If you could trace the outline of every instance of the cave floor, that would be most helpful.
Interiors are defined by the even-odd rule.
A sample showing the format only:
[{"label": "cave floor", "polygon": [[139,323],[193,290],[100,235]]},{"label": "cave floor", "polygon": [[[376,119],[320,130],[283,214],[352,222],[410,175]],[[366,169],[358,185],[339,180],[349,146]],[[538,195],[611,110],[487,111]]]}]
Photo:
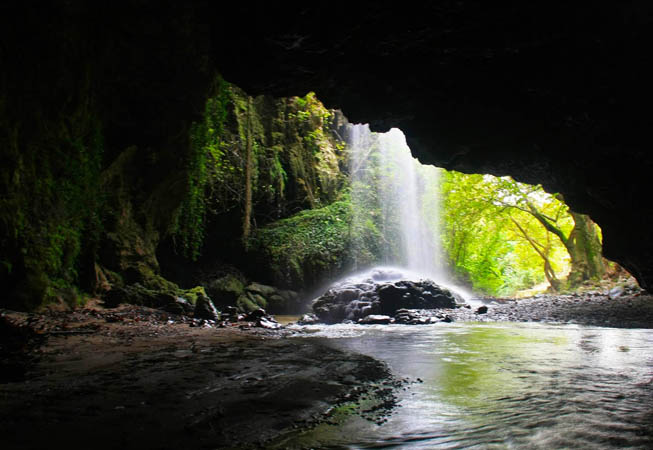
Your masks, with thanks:
[{"label": "cave floor", "polygon": [[[14,322],[40,331],[22,351],[22,371],[5,371],[5,379],[0,380],[0,428],[3,449],[18,448],[244,448],[261,446],[268,440],[327,419],[333,405],[356,401],[358,397],[378,391],[388,392],[388,384],[396,384],[385,365],[369,357],[331,349],[318,339],[280,339],[283,333],[257,329],[190,327],[188,323],[175,322],[158,311],[123,305],[115,311],[89,307],[79,311],[39,316],[5,312],[5,317]],[[4,369],[8,369],[8,359],[4,358]]]},{"label": "cave floor", "polygon": [[[269,330],[238,324],[222,328],[191,326],[193,320],[130,304],[108,310],[93,302],[76,311],[50,311],[39,315],[2,311],[0,361],[0,430],[3,448],[250,448],[258,448],[289,433],[329,419],[335,405],[360,406],[362,397],[373,397],[375,392],[387,393],[401,385],[383,363],[363,355],[337,350],[318,338],[284,339],[298,329]],[[517,301],[487,300],[488,313],[479,314],[474,307],[447,311],[455,321],[530,321],[633,328],[653,328],[653,296],[641,294],[611,299],[604,295],[584,294],[579,295],[541,296]],[[387,405],[367,420],[378,421],[393,408],[392,399],[378,397],[376,402]]]}]

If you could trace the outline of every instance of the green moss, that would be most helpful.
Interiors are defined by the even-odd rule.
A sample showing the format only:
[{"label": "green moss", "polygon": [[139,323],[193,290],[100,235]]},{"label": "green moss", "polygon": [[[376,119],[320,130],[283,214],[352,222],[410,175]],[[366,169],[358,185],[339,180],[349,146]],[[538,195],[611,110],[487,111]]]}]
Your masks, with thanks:
[{"label": "green moss", "polygon": [[204,287],[198,286],[191,289],[183,290],[180,295],[194,305],[197,303],[197,299],[199,295],[207,297]]},{"label": "green moss", "polygon": [[102,126],[94,107],[94,102],[87,84],[81,84],[79,88],[57,112],[34,110],[34,123],[24,123],[10,120],[5,102],[0,99],[0,121],[2,128],[0,143],[5,159],[0,170],[0,188],[4,193],[0,202],[0,228],[4,237],[0,242],[0,259],[6,263],[5,282],[16,285],[18,289],[28,289],[33,297],[26,302],[19,299],[23,295],[17,291],[11,294],[24,307],[31,308],[56,298],[64,298],[71,303],[79,303],[77,288],[81,283],[81,278],[91,270],[103,228],[102,213],[104,197],[99,185],[103,148]]},{"label": "green moss", "polygon": [[245,313],[254,311],[260,308],[267,309],[267,301],[261,296],[256,294],[249,293],[241,295],[237,298],[236,305],[240,311],[245,312]]},{"label": "green moss", "polygon": [[278,221],[259,230],[252,239],[251,247],[262,253],[269,265],[276,282],[282,285],[297,286],[307,282],[312,282],[323,275],[336,272],[342,268],[346,260],[349,238],[351,215],[351,207],[348,201],[338,201],[322,208],[303,211],[289,218]]},{"label": "green moss", "polygon": [[174,237],[178,251],[191,260],[195,260],[200,256],[204,235],[207,195],[207,188],[212,177],[221,182],[229,181],[220,176],[236,173],[236,168],[228,161],[226,145],[223,140],[225,123],[227,118],[229,104],[231,100],[231,86],[218,75],[215,79],[212,89],[213,93],[206,102],[203,121],[192,125],[190,132],[190,151],[185,170],[187,191],[186,196],[171,229],[171,233]]}]

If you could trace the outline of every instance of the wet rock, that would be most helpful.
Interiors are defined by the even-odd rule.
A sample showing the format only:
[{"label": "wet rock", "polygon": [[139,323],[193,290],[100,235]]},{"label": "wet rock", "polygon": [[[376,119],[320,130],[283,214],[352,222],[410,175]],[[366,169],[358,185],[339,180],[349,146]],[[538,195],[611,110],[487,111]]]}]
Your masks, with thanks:
[{"label": "wet rock", "polygon": [[237,318],[238,316],[238,308],[237,308],[234,306],[227,306],[223,311],[224,315],[228,316],[230,318]]},{"label": "wet rock", "polygon": [[276,290],[276,288],[274,293],[267,297],[267,310],[273,314],[290,314],[301,310],[301,298],[297,292],[290,290]]},{"label": "wet rock", "polygon": [[163,305],[158,308],[162,310],[174,314],[182,315],[189,314],[193,313],[194,307],[192,304],[182,297],[171,295],[168,295],[160,297],[161,300],[165,299],[165,301],[162,301]]},{"label": "wet rock", "polygon": [[392,319],[390,316],[384,315],[369,315],[357,321],[360,324],[379,324],[383,325],[391,323]]},{"label": "wet rock", "polygon": [[236,306],[243,312],[251,312],[261,308],[265,309],[270,312],[276,314],[291,313],[300,310],[300,297],[296,292],[289,290],[279,290],[275,287],[258,283],[251,283],[245,287],[243,291],[237,298],[235,302]]},{"label": "wet rock", "polygon": [[278,293],[277,289],[275,287],[254,282],[246,286],[245,291],[253,293],[258,294],[263,297],[269,297]]},{"label": "wet rock", "polygon": [[105,306],[110,308],[117,307],[119,304],[126,303],[130,304],[155,307],[160,305],[159,298],[162,293],[148,289],[136,282],[135,284],[122,287],[118,286],[114,286],[110,291],[104,293],[103,298]]},{"label": "wet rock", "polygon": [[400,309],[428,309],[457,308],[457,302],[463,300],[447,289],[427,279],[415,280],[379,281],[369,278],[357,283],[345,281],[336,285],[314,301],[313,307],[314,314],[324,323],[338,323],[348,320],[356,321],[371,315],[378,315],[395,316]]},{"label": "wet rock", "polygon": [[246,320],[249,321],[256,321],[266,316],[267,316],[267,314],[265,310],[261,308],[258,309],[251,312],[246,316]]},{"label": "wet rock", "polygon": [[260,308],[267,308],[267,302],[265,298],[259,294],[254,292],[246,292],[237,299],[236,306],[238,307],[239,311],[247,313],[254,311]]},{"label": "wet rock", "polygon": [[213,304],[210,298],[206,296],[200,294],[197,298],[197,302],[195,308],[194,315],[196,318],[208,320],[219,321],[220,319],[220,314]]},{"label": "wet rock", "polygon": [[224,276],[213,280],[205,284],[205,289],[208,296],[213,299],[217,299],[215,303],[221,306],[231,305],[235,304],[237,300],[245,292],[245,285],[240,277],[232,274],[228,274]]},{"label": "wet rock", "polygon": [[608,295],[609,299],[615,299],[621,296],[625,293],[625,289],[621,286],[617,286],[609,290]]},{"label": "wet rock", "polygon": [[478,314],[486,314],[488,311],[488,307],[484,305],[476,309],[478,310],[474,311]]},{"label": "wet rock", "polygon": [[268,329],[279,329],[283,327],[275,320],[275,319],[270,316],[260,317],[256,322],[256,326]]},{"label": "wet rock", "polygon": [[320,322],[319,318],[314,314],[310,313],[306,314],[305,314],[296,322],[300,325],[309,325],[316,324]]}]

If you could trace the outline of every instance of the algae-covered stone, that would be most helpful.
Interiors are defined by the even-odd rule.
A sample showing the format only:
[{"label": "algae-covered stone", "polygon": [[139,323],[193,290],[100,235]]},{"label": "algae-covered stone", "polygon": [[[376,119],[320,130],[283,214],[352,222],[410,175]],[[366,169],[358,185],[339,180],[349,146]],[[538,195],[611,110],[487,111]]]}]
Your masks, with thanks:
[{"label": "algae-covered stone", "polygon": [[123,287],[115,286],[109,291],[104,294],[103,299],[106,307],[115,307],[122,303],[154,307],[159,306],[159,300],[162,294],[163,293],[148,289],[137,283]]},{"label": "algae-covered stone", "polygon": [[199,296],[203,296],[211,298],[202,286],[197,286],[191,289],[183,290],[180,295],[192,304],[196,305]]},{"label": "algae-covered stone", "polygon": [[231,274],[224,275],[225,276],[212,280],[206,284],[206,293],[213,299],[216,304],[223,306],[235,304],[240,296],[245,292],[245,285],[241,279],[235,275]]},{"label": "algae-covered stone", "polygon": [[267,309],[267,300],[261,295],[256,293],[250,292],[246,292],[238,298],[236,304],[239,309],[244,312],[251,312],[256,310],[260,308]]},{"label": "algae-covered stone", "polygon": [[250,312],[255,310],[258,309],[258,305],[250,299],[247,295],[243,294],[237,300],[236,305],[239,311],[246,312]]},{"label": "algae-covered stone", "polygon": [[245,290],[252,293],[257,294],[265,298],[266,298],[279,293],[275,287],[258,283],[252,283],[246,286]]}]

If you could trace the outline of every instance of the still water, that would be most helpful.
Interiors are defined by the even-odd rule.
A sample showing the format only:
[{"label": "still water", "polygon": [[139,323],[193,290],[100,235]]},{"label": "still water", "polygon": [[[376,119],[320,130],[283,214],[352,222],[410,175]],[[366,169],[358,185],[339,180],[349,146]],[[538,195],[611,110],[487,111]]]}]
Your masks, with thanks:
[{"label": "still water", "polygon": [[386,362],[397,376],[424,380],[399,393],[399,405],[385,424],[379,425],[356,416],[346,416],[336,425],[321,425],[312,430],[288,437],[283,443],[284,448],[497,448],[653,448],[653,330],[594,328],[571,325],[549,325],[522,323],[486,324],[461,324],[424,326],[375,326],[341,325],[302,327],[314,336],[323,336],[331,346],[365,354]]}]

